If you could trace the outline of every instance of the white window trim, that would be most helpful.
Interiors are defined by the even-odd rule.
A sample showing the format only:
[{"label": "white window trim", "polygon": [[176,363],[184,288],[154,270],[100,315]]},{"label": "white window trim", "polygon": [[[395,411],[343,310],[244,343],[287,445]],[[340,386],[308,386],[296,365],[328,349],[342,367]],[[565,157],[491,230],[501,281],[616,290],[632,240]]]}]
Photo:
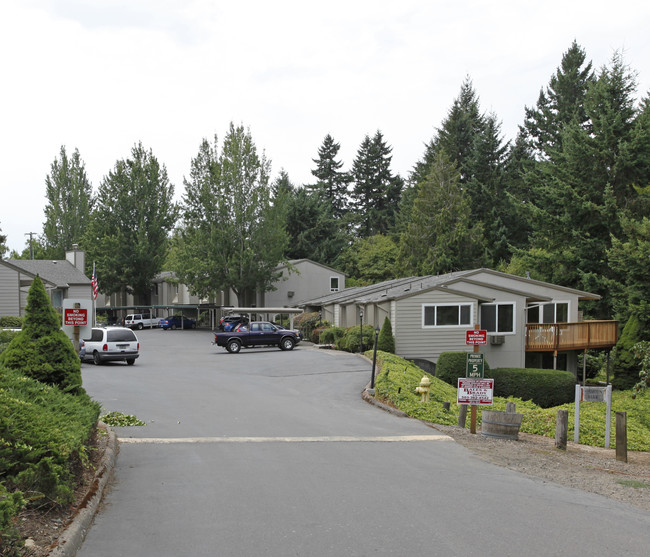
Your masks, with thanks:
[{"label": "white window trim", "polygon": [[[472,303],[437,303],[432,304],[422,304],[421,324],[423,329],[457,329],[471,327],[474,320],[473,313],[474,308]],[[462,323],[458,325],[425,325],[425,308],[450,307],[458,307],[460,313],[460,307],[469,305],[470,311],[469,323],[466,324]]]},{"label": "white window trim", "polygon": [[[336,276],[330,276],[329,281],[329,288],[331,293],[338,292],[340,291],[340,277]],[[334,289],[332,286],[332,279],[336,279],[338,286]]]},{"label": "white window trim", "polygon": [[[544,324],[543,319],[543,306],[549,304],[554,304],[554,319],[553,323],[558,323],[557,318],[557,304],[567,304],[567,319],[571,322],[570,318],[571,314],[571,300],[553,300],[548,302],[536,303],[526,306],[526,322],[534,324]],[[528,310],[532,307],[539,307],[539,321],[535,322],[530,322],[528,319]]]},{"label": "white window trim", "polygon": [[[517,330],[517,321],[516,314],[517,316],[516,307],[517,307],[516,302],[512,301],[501,301],[497,302],[481,304],[479,308],[486,306],[511,305],[513,308],[513,330],[510,332],[501,332],[493,331],[495,332],[488,331],[487,334],[489,336],[500,336],[515,335]],[[496,322],[498,325],[498,308],[497,310]],[[482,313],[479,321],[480,322],[482,318]]]}]

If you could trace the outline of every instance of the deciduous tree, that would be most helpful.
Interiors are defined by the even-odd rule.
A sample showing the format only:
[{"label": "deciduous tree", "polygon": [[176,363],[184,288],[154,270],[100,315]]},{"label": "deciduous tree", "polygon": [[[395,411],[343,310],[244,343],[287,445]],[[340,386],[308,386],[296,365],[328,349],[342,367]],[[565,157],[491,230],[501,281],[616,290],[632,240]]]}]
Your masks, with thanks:
[{"label": "deciduous tree", "polygon": [[169,181],[165,165],[160,164],[151,150],[147,151],[140,142],[132,148],[131,158],[117,161],[114,168],[104,178],[99,189],[96,203],[84,242],[87,249],[87,263],[95,262],[101,291],[106,294],[118,293],[123,289],[138,296],[140,304],[150,303],[151,281],[161,270],[167,254],[169,236],[175,225],[178,213],[177,204],[173,201],[174,187]]},{"label": "deciduous tree", "polygon": [[58,156],[52,164],[50,173],[46,178],[46,197],[48,202],[45,208],[45,219],[43,237],[47,257],[54,259],[63,259],[67,250],[71,249],[73,245],[81,243],[90,219],[93,203],[92,187],[87,177],[84,164],[77,149],[69,158],[63,145]]},{"label": "deciduous tree", "polygon": [[211,145],[206,139],[201,144],[197,157],[192,160],[190,178],[185,180],[186,191],[183,197],[181,233],[178,238],[177,265],[176,271],[181,281],[189,286],[190,291],[203,297],[212,296],[223,290],[232,289],[238,297],[238,304],[246,303],[258,289],[264,291],[269,290],[278,276],[274,269],[283,261],[287,245],[286,222],[286,207],[280,203],[272,204],[269,182],[270,163],[263,154],[259,155],[249,130],[231,123],[220,152],[217,137]]}]

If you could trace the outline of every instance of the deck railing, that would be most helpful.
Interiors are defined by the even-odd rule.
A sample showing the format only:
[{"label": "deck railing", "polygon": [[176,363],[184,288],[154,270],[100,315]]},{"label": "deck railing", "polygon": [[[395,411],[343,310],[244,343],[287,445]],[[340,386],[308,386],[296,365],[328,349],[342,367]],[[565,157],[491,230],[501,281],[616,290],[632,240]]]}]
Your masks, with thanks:
[{"label": "deck railing", "polygon": [[612,348],[618,340],[618,321],[585,321],[576,323],[550,323],[544,324],[532,323],[526,324],[526,351],[547,351],[580,350],[596,348]]}]

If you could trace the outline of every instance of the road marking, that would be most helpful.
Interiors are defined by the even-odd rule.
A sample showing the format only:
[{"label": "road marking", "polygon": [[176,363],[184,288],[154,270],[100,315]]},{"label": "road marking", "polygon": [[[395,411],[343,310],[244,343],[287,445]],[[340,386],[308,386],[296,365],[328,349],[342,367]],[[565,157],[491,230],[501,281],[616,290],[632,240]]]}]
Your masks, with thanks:
[{"label": "road marking", "polygon": [[439,435],[382,436],[367,437],[363,436],[326,436],[304,437],[200,437],[178,438],[119,438],[119,442],[125,444],[199,444],[222,443],[308,443],[317,442],[321,443],[334,442],[388,443],[395,442],[451,441],[451,437],[441,434]]}]

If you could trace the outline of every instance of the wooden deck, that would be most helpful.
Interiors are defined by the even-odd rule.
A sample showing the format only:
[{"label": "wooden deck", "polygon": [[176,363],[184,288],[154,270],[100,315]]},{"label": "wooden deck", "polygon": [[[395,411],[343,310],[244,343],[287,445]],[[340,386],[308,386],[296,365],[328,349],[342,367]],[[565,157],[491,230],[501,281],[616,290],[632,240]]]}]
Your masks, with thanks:
[{"label": "wooden deck", "polygon": [[526,324],[526,351],[557,351],[613,348],[618,339],[618,321],[586,321],[575,323]]}]

